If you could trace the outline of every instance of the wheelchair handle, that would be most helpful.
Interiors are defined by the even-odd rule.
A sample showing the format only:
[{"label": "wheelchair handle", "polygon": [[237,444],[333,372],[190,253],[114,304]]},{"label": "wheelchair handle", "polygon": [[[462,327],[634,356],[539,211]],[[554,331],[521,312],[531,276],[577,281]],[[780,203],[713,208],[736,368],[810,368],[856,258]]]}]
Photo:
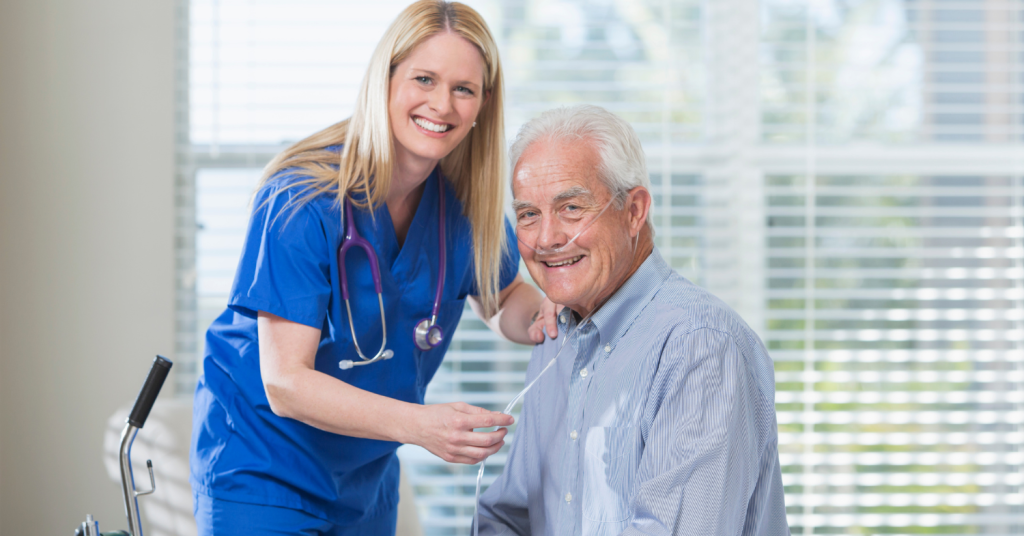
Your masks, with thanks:
[{"label": "wheelchair handle", "polygon": [[129,416],[127,422],[140,429],[142,428],[167,377],[173,363],[162,356],[157,355]]}]

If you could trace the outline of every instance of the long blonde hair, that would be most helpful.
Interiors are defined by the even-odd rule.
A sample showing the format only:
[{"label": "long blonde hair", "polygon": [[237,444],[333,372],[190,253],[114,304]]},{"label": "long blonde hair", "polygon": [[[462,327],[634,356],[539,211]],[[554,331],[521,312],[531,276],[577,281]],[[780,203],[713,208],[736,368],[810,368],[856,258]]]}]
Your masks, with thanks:
[{"label": "long blonde hair", "polygon": [[[302,187],[299,203],[321,194],[335,194],[340,204],[350,193],[363,193],[352,200],[354,204],[372,211],[383,203],[390,188],[395,157],[388,107],[392,70],[408,56],[416,46],[438,33],[451,32],[466,39],[479,49],[485,62],[484,96],[488,95],[476,119],[477,124],[454,150],[441,160],[441,171],[451,183],[471,225],[476,281],[485,315],[489,317],[497,312],[501,259],[509,246],[504,229],[505,153],[503,114],[503,80],[497,47],[485,22],[475,10],[461,3],[436,0],[421,0],[407,7],[390,26],[374,51],[352,116],[299,141],[276,156],[266,167],[260,187],[282,169],[291,169],[310,178],[293,183],[288,187]],[[343,144],[340,154],[324,148]]]}]

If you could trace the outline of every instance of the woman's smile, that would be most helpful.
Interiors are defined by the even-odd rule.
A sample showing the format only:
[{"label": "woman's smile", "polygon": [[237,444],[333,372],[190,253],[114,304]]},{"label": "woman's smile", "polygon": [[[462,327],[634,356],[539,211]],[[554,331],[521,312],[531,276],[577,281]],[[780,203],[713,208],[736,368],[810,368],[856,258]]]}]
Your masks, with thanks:
[{"label": "woman's smile", "polygon": [[453,128],[453,125],[429,120],[425,118],[417,116],[413,116],[413,122],[421,128],[431,133],[437,134],[441,134],[445,133]]}]

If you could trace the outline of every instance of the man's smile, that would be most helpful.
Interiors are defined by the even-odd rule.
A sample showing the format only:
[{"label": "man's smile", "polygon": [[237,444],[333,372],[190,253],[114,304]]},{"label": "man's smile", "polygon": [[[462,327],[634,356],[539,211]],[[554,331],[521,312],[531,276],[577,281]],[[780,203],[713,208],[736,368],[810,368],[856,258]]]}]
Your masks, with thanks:
[{"label": "man's smile", "polygon": [[584,255],[579,255],[565,260],[559,261],[540,261],[550,268],[559,267],[573,265],[584,257]]}]

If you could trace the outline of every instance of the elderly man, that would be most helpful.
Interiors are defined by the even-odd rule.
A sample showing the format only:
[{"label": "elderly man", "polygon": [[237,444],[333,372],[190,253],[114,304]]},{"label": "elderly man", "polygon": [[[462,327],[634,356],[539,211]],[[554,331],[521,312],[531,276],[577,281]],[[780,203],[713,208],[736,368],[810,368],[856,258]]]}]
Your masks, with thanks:
[{"label": "elderly man", "polygon": [[519,249],[532,276],[553,302],[567,305],[558,316],[558,335],[535,347],[527,372],[527,383],[538,379],[525,401],[505,470],[480,499],[480,534],[587,535],[625,534],[788,535],[777,445],[773,365],[757,335],[726,304],[671,270],[653,245],[649,180],[639,139],[628,123],[599,107],[581,106],[549,111],[523,127],[512,147],[514,208]]}]

